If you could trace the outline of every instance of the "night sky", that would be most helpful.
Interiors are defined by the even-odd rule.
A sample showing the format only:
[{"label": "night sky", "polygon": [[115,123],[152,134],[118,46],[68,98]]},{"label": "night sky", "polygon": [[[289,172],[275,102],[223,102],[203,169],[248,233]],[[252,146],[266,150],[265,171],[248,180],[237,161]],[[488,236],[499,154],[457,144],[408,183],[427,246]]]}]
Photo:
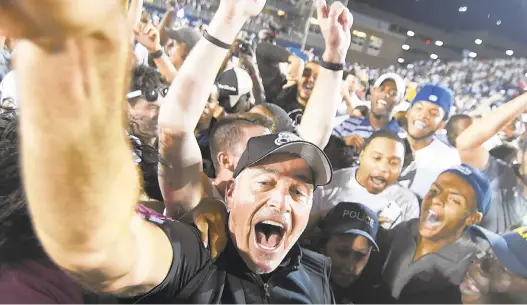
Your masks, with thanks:
[{"label": "night sky", "polygon": [[[353,2],[359,2],[366,3],[374,7],[388,11],[405,18],[409,19],[448,31],[459,30],[481,30],[490,31],[516,41],[527,46],[527,0],[350,0],[349,6],[352,10]],[[459,12],[459,7],[466,6],[468,11],[462,13]],[[501,24],[497,27],[498,20],[501,20]],[[414,30],[418,33],[418,28]]]}]

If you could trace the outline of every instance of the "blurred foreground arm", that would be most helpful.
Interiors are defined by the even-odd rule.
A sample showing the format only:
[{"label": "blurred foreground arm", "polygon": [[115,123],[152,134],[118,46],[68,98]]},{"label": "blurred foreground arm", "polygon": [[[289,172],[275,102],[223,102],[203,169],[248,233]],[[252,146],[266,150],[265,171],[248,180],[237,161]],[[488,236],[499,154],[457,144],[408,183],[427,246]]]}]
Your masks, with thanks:
[{"label": "blurred foreground arm", "polygon": [[49,256],[79,282],[92,289],[124,296],[138,295],[149,291],[163,281],[172,263],[172,247],[161,229],[140,219],[134,212],[140,192],[139,178],[124,133],[124,105],[129,82],[129,26],[125,18],[123,0],[49,0],[1,1],[2,13],[16,19],[17,14],[25,16],[23,29],[11,27],[10,21],[2,20],[1,29],[17,37],[29,39],[19,43],[15,63],[21,98],[20,119],[23,182],[36,233]]},{"label": "blurred foreground arm", "polygon": [[[314,143],[322,149],[327,145],[334,125],[333,121],[336,115],[337,109],[342,99],[340,88],[343,75],[343,71],[334,71],[321,67],[314,89],[307,105],[298,130],[299,135],[305,140]],[[320,27],[325,40],[326,48],[322,58],[324,62],[338,64],[344,64],[351,40],[351,34],[350,30],[353,23],[353,17],[347,8],[340,2],[335,2],[328,8],[324,0],[317,0],[317,13]]]}]

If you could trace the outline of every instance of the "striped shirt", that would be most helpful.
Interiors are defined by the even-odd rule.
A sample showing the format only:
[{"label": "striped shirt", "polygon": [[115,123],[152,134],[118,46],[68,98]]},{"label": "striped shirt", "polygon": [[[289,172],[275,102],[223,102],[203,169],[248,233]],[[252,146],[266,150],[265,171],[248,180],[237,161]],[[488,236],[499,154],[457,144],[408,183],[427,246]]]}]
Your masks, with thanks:
[{"label": "striped shirt", "polygon": [[[372,127],[368,117],[362,118],[358,118],[350,117],[338,126],[333,129],[333,135],[343,138],[357,134],[358,135],[365,139],[369,138],[374,132],[379,130],[382,128],[376,128]],[[403,131],[398,124],[395,118],[391,118],[393,119],[383,128],[398,134]]]}]

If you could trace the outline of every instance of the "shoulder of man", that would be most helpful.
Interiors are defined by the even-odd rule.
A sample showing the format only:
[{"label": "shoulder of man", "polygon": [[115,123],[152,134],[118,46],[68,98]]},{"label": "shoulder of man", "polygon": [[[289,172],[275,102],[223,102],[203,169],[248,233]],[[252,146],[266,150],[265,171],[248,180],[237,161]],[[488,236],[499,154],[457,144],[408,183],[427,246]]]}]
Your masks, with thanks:
[{"label": "shoulder of man", "polygon": [[334,299],[332,291],[330,287],[329,279],[330,275],[331,265],[331,260],[327,257],[323,255],[313,251],[303,248],[302,249],[302,253],[301,264],[303,268],[308,276],[310,285],[313,286],[313,291],[318,292],[322,292],[322,295],[315,293],[313,294],[319,297],[323,296],[319,303],[327,303]]}]

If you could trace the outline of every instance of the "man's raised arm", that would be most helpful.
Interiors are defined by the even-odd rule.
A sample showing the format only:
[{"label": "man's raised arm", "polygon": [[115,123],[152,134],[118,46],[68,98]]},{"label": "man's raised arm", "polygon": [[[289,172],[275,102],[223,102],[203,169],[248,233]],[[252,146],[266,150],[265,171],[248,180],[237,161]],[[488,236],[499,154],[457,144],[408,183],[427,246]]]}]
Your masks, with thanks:
[{"label": "man's raised arm", "polygon": [[[257,15],[263,8],[266,0],[222,0],[220,6],[208,28],[209,39],[202,38],[191,51],[178,73],[178,77],[174,81],[163,104],[161,105],[159,117],[160,135],[160,150],[161,160],[159,170],[159,179],[164,198],[168,216],[175,217],[181,216],[183,212],[193,209],[199,202],[203,196],[202,163],[201,153],[198,144],[194,135],[194,131],[204,109],[217,73],[230,47],[244,24],[250,16]],[[222,43],[226,48],[221,47]]]},{"label": "man's raised arm", "polygon": [[301,123],[298,128],[298,133],[305,140],[311,142],[324,149],[328,142],[332,132],[337,109],[342,99],[340,91],[341,82],[343,75],[342,69],[336,71],[328,68],[328,64],[343,65],[346,59],[346,55],[350,45],[351,39],[351,35],[350,30],[353,23],[353,17],[347,8],[341,2],[335,2],[328,8],[324,0],[317,0],[317,13],[320,27],[325,40],[326,48],[322,58],[321,68],[312,94],[306,107]]},{"label": "man's raised arm", "polygon": [[518,97],[494,110],[481,119],[477,120],[470,126],[460,134],[456,140],[457,148],[463,162],[477,168],[482,169],[486,167],[490,155],[483,145],[487,141],[513,120],[527,110],[527,93]]},{"label": "man's raised arm", "polygon": [[[135,216],[135,210],[140,190],[139,179],[124,133],[125,94],[129,83],[129,31],[122,0],[26,0],[22,1],[1,1],[2,18],[8,13],[9,19],[1,21],[0,30],[13,37],[26,38],[18,46],[15,61],[21,100],[20,114],[21,158],[25,191],[36,232],[48,255],[74,278],[90,288],[119,295],[135,295],[147,292],[164,280],[171,266],[173,253],[170,243],[163,231]],[[21,19],[25,25],[21,28],[16,27]]]}]

